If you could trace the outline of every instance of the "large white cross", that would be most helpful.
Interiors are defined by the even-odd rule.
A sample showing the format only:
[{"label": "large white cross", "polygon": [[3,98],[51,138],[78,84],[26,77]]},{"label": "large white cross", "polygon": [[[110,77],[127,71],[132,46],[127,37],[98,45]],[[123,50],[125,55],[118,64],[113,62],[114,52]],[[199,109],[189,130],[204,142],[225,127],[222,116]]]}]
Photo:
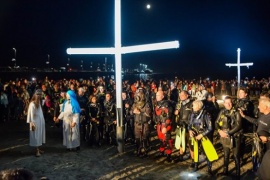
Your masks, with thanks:
[{"label": "large white cross", "polygon": [[247,66],[248,69],[250,65],[251,66],[253,65],[253,61],[252,63],[240,63],[240,51],[241,51],[239,47],[237,50],[238,53],[237,58],[237,63],[235,64],[230,63],[226,63],[225,65],[230,67],[233,66],[237,66],[238,77],[237,75],[238,81],[237,79],[238,83],[238,90],[240,87],[240,79],[241,81],[240,74],[240,67],[243,66]]},{"label": "large white cross", "polygon": [[122,62],[121,64],[122,54],[123,54],[139,52],[157,50],[173,48],[177,48],[179,47],[179,43],[178,41],[174,41],[159,43],[150,44],[133,46],[122,47],[121,44],[121,0],[115,0],[115,47],[107,48],[68,48],[67,51],[68,54],[110,54],[115,55],[115,66],[116,87],[116,92],[117,114],[117,134],[118,150],[121,154],[124,150],[123,125],[123,116],[121,92],[122,92]]}]

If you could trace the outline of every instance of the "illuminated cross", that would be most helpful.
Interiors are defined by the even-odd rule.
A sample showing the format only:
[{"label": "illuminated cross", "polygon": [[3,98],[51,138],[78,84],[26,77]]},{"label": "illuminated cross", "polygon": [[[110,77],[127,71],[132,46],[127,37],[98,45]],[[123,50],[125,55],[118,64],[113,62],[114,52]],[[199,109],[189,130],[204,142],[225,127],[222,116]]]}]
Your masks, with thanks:
[{"label": "illuminated cross", "polygon": [[68,48],[67,51],[68,54],[108,54],[115,55],[115,66],[116,87],[116,92],[117,114],[117,134],[118,150],[121,154],[124,150],[123,125],[123,116],[121,92],[122,92],[122,75],[121,77],[122,69],[122,62],[121,64],[122,54],[123,54],[139,52],[157,50],[167,49],[174,48],[178,48],[179,46],[179,42],[177,41],[173,41],[161,43],[158,43],[142,45],[122,47],[121,44],[121,0],[115,0],[115,47],[107,48]]},{"label": "illuminated cross", "polygon": [[237,66],[238,76],[238,81],[237,79],[238,83],[238,90],[240,87],[240,79],[241,81],[240,76],[240,67],[243,66],[247,66],[248,69],[250,65],[251,66],[254,64],[252,63],[240,63],[240,51],[241,51],[239,47],[237,50],[238,54],[237,59],[237,63],[235,64],[230,63],[226,63],[225,65],[230,67],[233,66]]}]

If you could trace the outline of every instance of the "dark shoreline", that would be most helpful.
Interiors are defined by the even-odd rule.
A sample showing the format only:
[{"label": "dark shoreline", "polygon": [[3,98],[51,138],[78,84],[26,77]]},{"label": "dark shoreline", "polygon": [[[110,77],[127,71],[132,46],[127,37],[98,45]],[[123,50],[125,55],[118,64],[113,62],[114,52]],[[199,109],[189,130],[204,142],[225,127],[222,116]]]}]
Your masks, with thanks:
[{"label": "dark shoreline", "polygon": [[[12,80],[16,80],[23,79],[32,80],[32,78],[36,78],[38,80],[43,80],[47,77],[50,79],[54,80],[67,79],[95,79],[98,77],[102,76],[103,78],[106,77],[106,79],[112,78],[115,79],[115,72],[101,72],[95,71],[97,72],[91,71],[70,72],[44,72],[46,71],[40,72],[32,72],[28,71],[24,72],[0,72],[0,77],[3,83]],[[173,74],[150,73],[149,74],[145,73],[142,74],[138,73],[123,73],[122,75],[122,79],[124,80],[126,79],[131,81],[140,80],[138,79],[149,80],[154,79],[156,80],[165,78],[169,80],[173,80],[176,76]]]}]

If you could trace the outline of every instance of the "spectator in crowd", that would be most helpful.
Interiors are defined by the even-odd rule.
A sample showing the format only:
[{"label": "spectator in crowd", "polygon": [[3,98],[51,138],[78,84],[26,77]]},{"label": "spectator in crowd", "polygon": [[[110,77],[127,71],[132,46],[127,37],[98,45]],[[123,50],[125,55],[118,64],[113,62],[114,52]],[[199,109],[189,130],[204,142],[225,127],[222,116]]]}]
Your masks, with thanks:
[{"label": "spectator in crowd", "polygon": [[0,120],[5,122],[8,118],[7,115],[8,117],[8,99],[6,94],[3,89],[0,89]]},{"label": "spectator in crowd", "polygon": [[3,180],[33,180],[34,178],[34,177],[33,173],[25,169],[18,168],[16,169],[9,169],[0,171],[0,179]]}]

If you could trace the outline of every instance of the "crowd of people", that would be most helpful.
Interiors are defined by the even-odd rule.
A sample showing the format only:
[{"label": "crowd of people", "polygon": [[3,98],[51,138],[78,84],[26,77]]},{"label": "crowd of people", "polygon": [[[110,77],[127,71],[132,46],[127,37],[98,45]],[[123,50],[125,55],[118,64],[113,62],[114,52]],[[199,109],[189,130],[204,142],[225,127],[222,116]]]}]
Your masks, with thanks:
[{"label": "crowd of people", "polygon": [[[238,83],[234,80],[229,81],[221,80],[211,81],[207,79],[201,80],[181,80],[176,77],[172,82],[166,79],[157,81],[153,80],[140,80],[132,82],[123,79],[122,94],[125,143],[135,143],[134,155],[141,157],[147,156],[152,145],[150,139],[151,131],[155,131],[160,143],[158,157],[166,156],[166,162],[171,163],[184,161],[184,155],[188,154],[187,149],[192,160],[191,168],[195,171],[199,170],[198,154],[204,153],[207,158],[208,173],[213,176],[212,164],[216,159],[214,145],[214,131],[216,131],[223,148],[224,158],[224,163],[222,175],[228,175],[228,170],[230,151],[232,151],[237,178],[241,175],[240,166],[245,163],[244,154],[240,149],[245,148],[248,134],[255,139],[252,150],[258,152],[252,158],[253,167],[252,171],[257,172],[259,166],[262,161],[264,152],[268,151],[270,136],[270,97],[269,93],[270,79],[263,79],[259,81],[255,79],[245,79],[240,82],[241,89],[237,89]],[[0,118],[2,122],[14,120],[15,121],[27,119],[30,127],[30,145],[37,148],[36,154],[37,158],[44,152],[39,148],[45,141],[45,122],[52,123],[63,128],[63,144],[68,151],[79,151],[81,141],[86,141],[90,146],[117,145],[116,134],[116,86],[113,79],[105,79],[99,76],[96,81],[91,79],[85,80],[66,79],[58,80],[49,80],[46,76],[44,80],[30,82],[25,79],[0,84],[1,93]],[[217,102],[217,96],[226,95],[224,99],[224,108],[220,108]],[[251,101],[250,96],[260,100],[258,107]],[[174,146],[179,151],[178,156],[172,157]]]}]

